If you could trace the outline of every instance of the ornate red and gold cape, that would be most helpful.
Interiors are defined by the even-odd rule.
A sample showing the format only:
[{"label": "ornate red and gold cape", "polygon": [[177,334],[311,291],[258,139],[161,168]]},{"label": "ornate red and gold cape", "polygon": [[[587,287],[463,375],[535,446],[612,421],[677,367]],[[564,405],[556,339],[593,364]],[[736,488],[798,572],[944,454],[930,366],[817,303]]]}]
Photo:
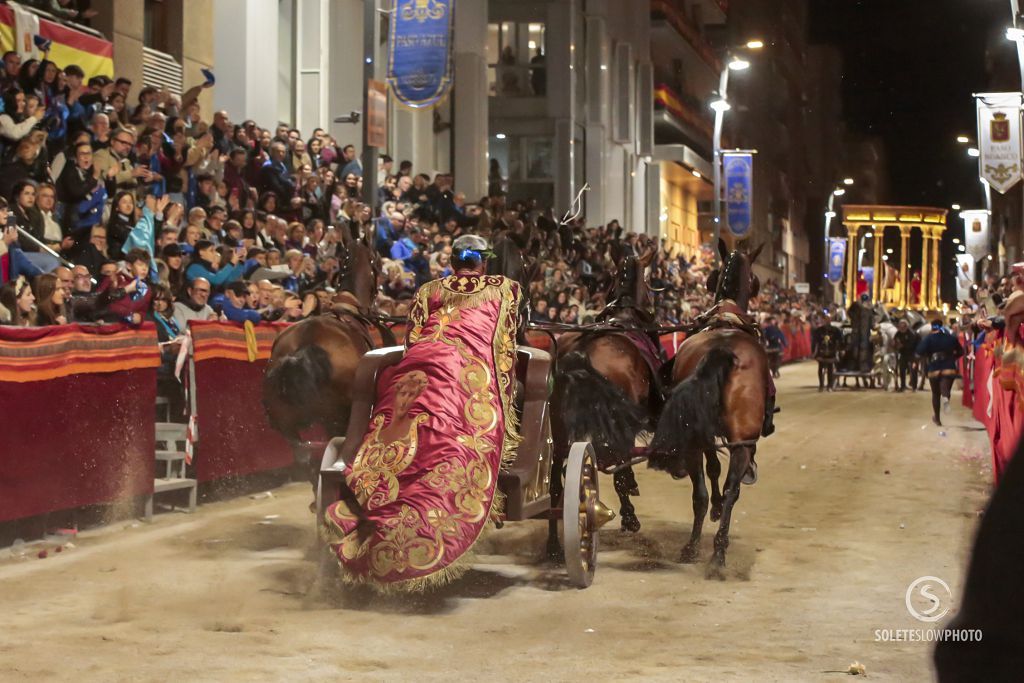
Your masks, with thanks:
[{"label": "ornate red and gold cape", "polygon": [[496,490],[499,470],[504,462],[511,462],[519,439],[512,399],[520,286],[515,282],[502,277],[458,274],[428,283],[420,289],[409,317],[411,327],[402,361],[380,373],[377,386],[377,401],[367,432],[345,478],[376,528],[364,541],[356,534],[356,517],[343,501],[327,508],[324,532],[348,582],[368,584],[383,591],[412,591],[449,582],[468,569],[471,548],[499,510],[501,500]]}]

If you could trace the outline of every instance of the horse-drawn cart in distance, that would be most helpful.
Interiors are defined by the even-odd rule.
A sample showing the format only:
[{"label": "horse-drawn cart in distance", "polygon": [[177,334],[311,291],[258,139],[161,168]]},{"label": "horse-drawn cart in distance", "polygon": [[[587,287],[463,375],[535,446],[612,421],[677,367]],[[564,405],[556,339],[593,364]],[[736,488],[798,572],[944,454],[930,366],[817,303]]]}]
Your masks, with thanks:
[{"label": "horse-drawn cart in distance", "polygon": [[[516,377],[520,385],[515,401],[522,437],[512,462],[498,474],[498,489],[504,498],[504,509],[496,521],[499,527],[503,522],[533,519],[561,520],[563,525],[562,544],[569,578],[574,585],[583,589],[592,583],[596,567],[599,528],[615,515],[599,501],[598,471],[593,447],[587,442],[573,443],[566,454],[557,454],[552,436],[549,395],[552,384],[552,358],[546,351],[520,345],[516,351]],[[369,352],[360,360],[353,389],[353,404],[346,436],[333,439],[324,450],[317,486],[317,526],[323,530],[327,508],[351,493],[346,478],[368,430],[377,399],[380,373],[403,359],[404,347],[390,347]],[[565,463],[564,483],[565,503],[561,505],[562,473],[559,463]],[[338,561],[332,552],[325,551],[328,561]]]}]

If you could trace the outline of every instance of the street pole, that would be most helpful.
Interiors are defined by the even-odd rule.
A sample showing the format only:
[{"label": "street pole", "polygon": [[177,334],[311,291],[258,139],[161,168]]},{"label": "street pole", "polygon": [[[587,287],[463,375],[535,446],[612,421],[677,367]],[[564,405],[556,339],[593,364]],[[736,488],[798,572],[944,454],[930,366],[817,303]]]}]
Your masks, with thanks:
[{"label": "street pole", "polygon": [[[713,157],[714,171],[713,175],[714,195],[713,201],[714,209],[712,250],[714,257],[715,264],[720,266],[718,244],[721,237],[721,223],[722,213],[721,209],[722,187],[721,141],[723,122],[725,112],[724,107],[717,107],[715,111],[715,116],[713,136]],[[727,91],[729,75],[728,54],[720,78],[719,98],[723,103],[727,101]]]},{"label": "street pole", "polygon": [[823,300],[827,300],[827,294],[829,289],[830,281],[828,280],[829,262],[830,253],[829,244],[831,222],[834,212],[834,202],[835,196],[834,191],[830,192],[825,215],[824,238],[823,268],[824,270],[822,288],[822,296]]},{"label": "street pole", "polygon": [[364,34],[363,39],[364,54],[362,130],[363,201],[371,210],[371,217],[375,214],[377,201],[377,173],[378,149],[369,145],[370,107],[370,81],[377,79],[376,54],[379,38],[378,0],[364,0],[363,19]]},{"label": "street pole", "polygon": [[[1018,60],[1021,77],[1022,90],[1024,90],[1024,41],[1016,40],[1015,45],[1017,50]],[[1020,29],[1019,14],[1020,16],[1019,0],[1010,0],[1012,16],[1012,26],[1016,29]],[[986,196],[986,208],[989,212],[989,219],[990,229],[993,220],[991,202],[991,194],[989,186],[982,181],[985,186]],[[1022,184],[1022,219],[1024,219],[1024,184]],[[1004,238],[1000,235],[1000,244]]]}]

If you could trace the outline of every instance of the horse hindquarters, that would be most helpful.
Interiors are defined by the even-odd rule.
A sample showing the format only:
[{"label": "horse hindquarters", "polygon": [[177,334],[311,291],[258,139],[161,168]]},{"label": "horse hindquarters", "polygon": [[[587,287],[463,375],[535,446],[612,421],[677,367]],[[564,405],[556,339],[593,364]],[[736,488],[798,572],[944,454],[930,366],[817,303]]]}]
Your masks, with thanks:
[{"label": "horse hindquarters", "polygon": [[678,477],[687,476],[686,457],[715,450],[715,438],[723,432],[722,416],[724,405],[724,388],[736,364],[736,357],[729,349],[712,348],[703,357],[692,375],[679,384],[673,391],[662,411],[651,446],[650,467],[668,472]]}]

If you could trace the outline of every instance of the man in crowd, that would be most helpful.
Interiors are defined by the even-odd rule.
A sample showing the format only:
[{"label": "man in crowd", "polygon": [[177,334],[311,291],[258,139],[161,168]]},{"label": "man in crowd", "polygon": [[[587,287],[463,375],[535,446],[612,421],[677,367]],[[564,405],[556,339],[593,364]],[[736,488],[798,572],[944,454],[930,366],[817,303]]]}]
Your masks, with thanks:
[{"label": "man in crowd", "polygon": [[926,370],[932,394],[933,422],[941,427],[940,412],[940,401],[944,412],[948,412],[950,408],[950,395],[953,382],[957,374],[957,362],[964,352],[958,339],[946,331],[941,320],[936,319],[931,324],[931,333],[917,344],[916,354],[927,360]]},{"label": "man in crowd", "polygon": [[763,332],[768,356],[771,373],[774,378],[780,378],[780,368],[782,356],[784,350],[788,344],[783,333],[777,324],[777,318],[770,316],[766,320]]},{"label": "man in crowd", "polygon": [[270,157],[262,166],[260,171],[258,185],[261,192],[273,192],[277,197],[279,206],[285,206],[295,194],[295,183],[291,179],[284,161],[288,149],[283,142],[275,141],[270,145]]},{"label": "man in crowd", "polygon": [[918,385],[918,365],[915,358],[916,350],[920,340],[919,334],[911,330],[906,320],[899,320],[897,327],[897,332],[894,338],[894,344],[897,355],[899,382],[896,392],[904,392],[907,386],[906,382],[908,373],[910,374],[911,384],[911,390],[916,393]]},{"label": "man in crowd", "polygon": [[173,317],[180,330],[185,331],[189,320],[217,320],[217,315],[207,303],[211,294],[211,283],[201,276],[192,281],[188,289],[188,299],[175,301]]},{"label": "man in crowd", "polygon": [[842,339],[841,331],[831,324],[831,317],[826,314],[821,317],[821,324],[812,333],[812,353],[818,365],[819,392],[826,391],[833,391],[835,386],[834,374]]}]

